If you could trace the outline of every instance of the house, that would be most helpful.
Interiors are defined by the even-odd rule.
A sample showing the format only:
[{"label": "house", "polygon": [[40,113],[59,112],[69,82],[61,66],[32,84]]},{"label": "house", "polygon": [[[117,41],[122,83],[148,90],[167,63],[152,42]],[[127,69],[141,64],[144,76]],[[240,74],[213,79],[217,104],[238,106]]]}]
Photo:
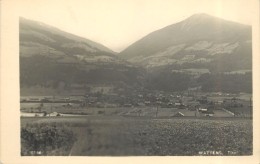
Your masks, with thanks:
[{"label": "house", "polygon": [[177,103],[176,101],[175,106],[180,106],[182,104],[178,102]]},{"label": "house", "polygon": [[214,116],[214,112],[212,111],[206,111],[201,113],[205,114],[204,115],[204,116],[213,117]]},{"label": "house", "polygon": [[199,112],[207,112],[209,110],[206,108],[199,108],[199,110],[198,108]]},{"label": "house", "polygon": [[60,113],[54,112],[50,113],[49,114],[50,117],[57,116],[61,116]]},{"label": "house", "polygon": [[222,105],[223,103],[224,102],[220,100],[215,103],[215,104]]},{"label": "house", "polygon": [[150,101],[146,101],[144,102],[146,106],[148,106],[152,103]]}]

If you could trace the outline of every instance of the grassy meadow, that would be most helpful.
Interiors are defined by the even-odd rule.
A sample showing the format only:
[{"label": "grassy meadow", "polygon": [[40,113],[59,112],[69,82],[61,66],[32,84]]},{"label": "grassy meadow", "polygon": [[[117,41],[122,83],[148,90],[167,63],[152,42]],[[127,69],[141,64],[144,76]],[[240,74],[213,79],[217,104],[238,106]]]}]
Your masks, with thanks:
[{"label": "grassy meadow", "polygon": [[[73,140],[70,140],[71,145],[66,145],[67,137],[63,138],[64,143],[58,147],[54,147],[53,150],[45,151],[46,155],[60,155],[83,156],[156,156],[201,155],[252,155],[252,119],[232,118],[202,118],[198,119],[192,118],[163,118],[120,116],[116,115],[110,116],[97,115],[95,116],[69,117],[21,117],[21,125],[22,129],[35,126],[48,126],[55,129],[68,129],[62,132],[72,134]],[[22,141],[22,152],[25,146]],[[211,154],[216,152],[219,154]],[[60,136],[57,137],[62,137],[62,133]]]}]

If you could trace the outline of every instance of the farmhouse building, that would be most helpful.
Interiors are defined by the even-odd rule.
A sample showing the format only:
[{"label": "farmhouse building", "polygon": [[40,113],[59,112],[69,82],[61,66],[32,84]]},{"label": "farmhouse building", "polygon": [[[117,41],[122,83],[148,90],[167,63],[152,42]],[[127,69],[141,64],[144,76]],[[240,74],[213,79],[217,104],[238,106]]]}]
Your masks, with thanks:
[{"label": "farmhouse building", "polygon": [[199,112],[207,112],[209,110],[206,108],[199,108]]},{"label": "farmhouse building", "polygon": [[214,112],[212,111],[206,111],[201,113],[205,114],[203,115],[205,116],[209,116],[210,117],[214,116]]}]

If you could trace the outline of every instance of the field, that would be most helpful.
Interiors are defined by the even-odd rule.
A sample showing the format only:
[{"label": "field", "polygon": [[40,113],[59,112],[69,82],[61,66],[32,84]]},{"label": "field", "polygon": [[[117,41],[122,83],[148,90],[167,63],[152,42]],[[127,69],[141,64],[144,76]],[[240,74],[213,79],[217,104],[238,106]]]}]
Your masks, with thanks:
[{"label": "field", "polygon": [[[181,112],[186,117],[195,117],[195,111],[191,111],[186,109],[170,108],[158,108],[158,112],[156,107],[124,107],[108,108],[86,107],[81,107],[80,108],[78,104],[72,104],[72,106],[70,107],[66,107],[66,103],[44,103],[43,108],[42,106],[41,111],[46,111],[47,113],[54,112],[62,113],[67,114],[72,114],[93,115],[104,115],[109,116],[113,115],[128,116],[134,116],[155,117],[167,117],[169,118],[175,115],[176,113]],[[40,104],[41,103],[21,103],[21,112],[30,112],[34,113],[35,112],[39,112],[38,106],[39,108]],[[222,110],[214,110],[214,116],[212,117],[233,117],[233,115]],[[199,117],[198,113],[196,116]]]},{"label": "field", "polygon": [[60,152],[56,151],[47,152],[47,155],[60,155],[83,156],[131,156],[135,155],[140,156],[144,156],[189,155],[252,155],[252,119],[232,118],[208,118],[204,117],[199,119],[186,117],[182,118],[158,118],[142,116],[138,117],[113,115],[113,116],[96,115],[94,116],[70,117],[21,117],[21,126],[25,127],[29,125],[39,125],[43,124],[51,126],[63,125],[75,135],[76,139],[67,154],[61,154]]}]

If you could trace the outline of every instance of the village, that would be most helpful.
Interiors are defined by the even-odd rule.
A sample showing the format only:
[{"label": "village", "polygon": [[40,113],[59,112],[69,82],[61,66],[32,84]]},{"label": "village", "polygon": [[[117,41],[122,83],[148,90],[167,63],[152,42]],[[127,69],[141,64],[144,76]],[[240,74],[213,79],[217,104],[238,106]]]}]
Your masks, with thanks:
[{"label": "village", "polygon": [[181,117],[185,116],[190,117],[247,117],[252,118],[252,98],[248,95],[243,93],[235,94],[217,92],[211,93],[195,92],[181,92],[169,93],[159,91],[161,92],[150,92],[142,93],[134,92],[128,95],[122,94],[111,94],[98,92],[81,95],[59,96],[21,97],[21,112],[23,112],[23,116],[28,116],[28,113],[34,113],[34,116],[66,116],[66,114],[95,115],[95,114],[100,115],[110,114],[133,116],[145,116],[164,117],[168,116],[175,117]]}]

